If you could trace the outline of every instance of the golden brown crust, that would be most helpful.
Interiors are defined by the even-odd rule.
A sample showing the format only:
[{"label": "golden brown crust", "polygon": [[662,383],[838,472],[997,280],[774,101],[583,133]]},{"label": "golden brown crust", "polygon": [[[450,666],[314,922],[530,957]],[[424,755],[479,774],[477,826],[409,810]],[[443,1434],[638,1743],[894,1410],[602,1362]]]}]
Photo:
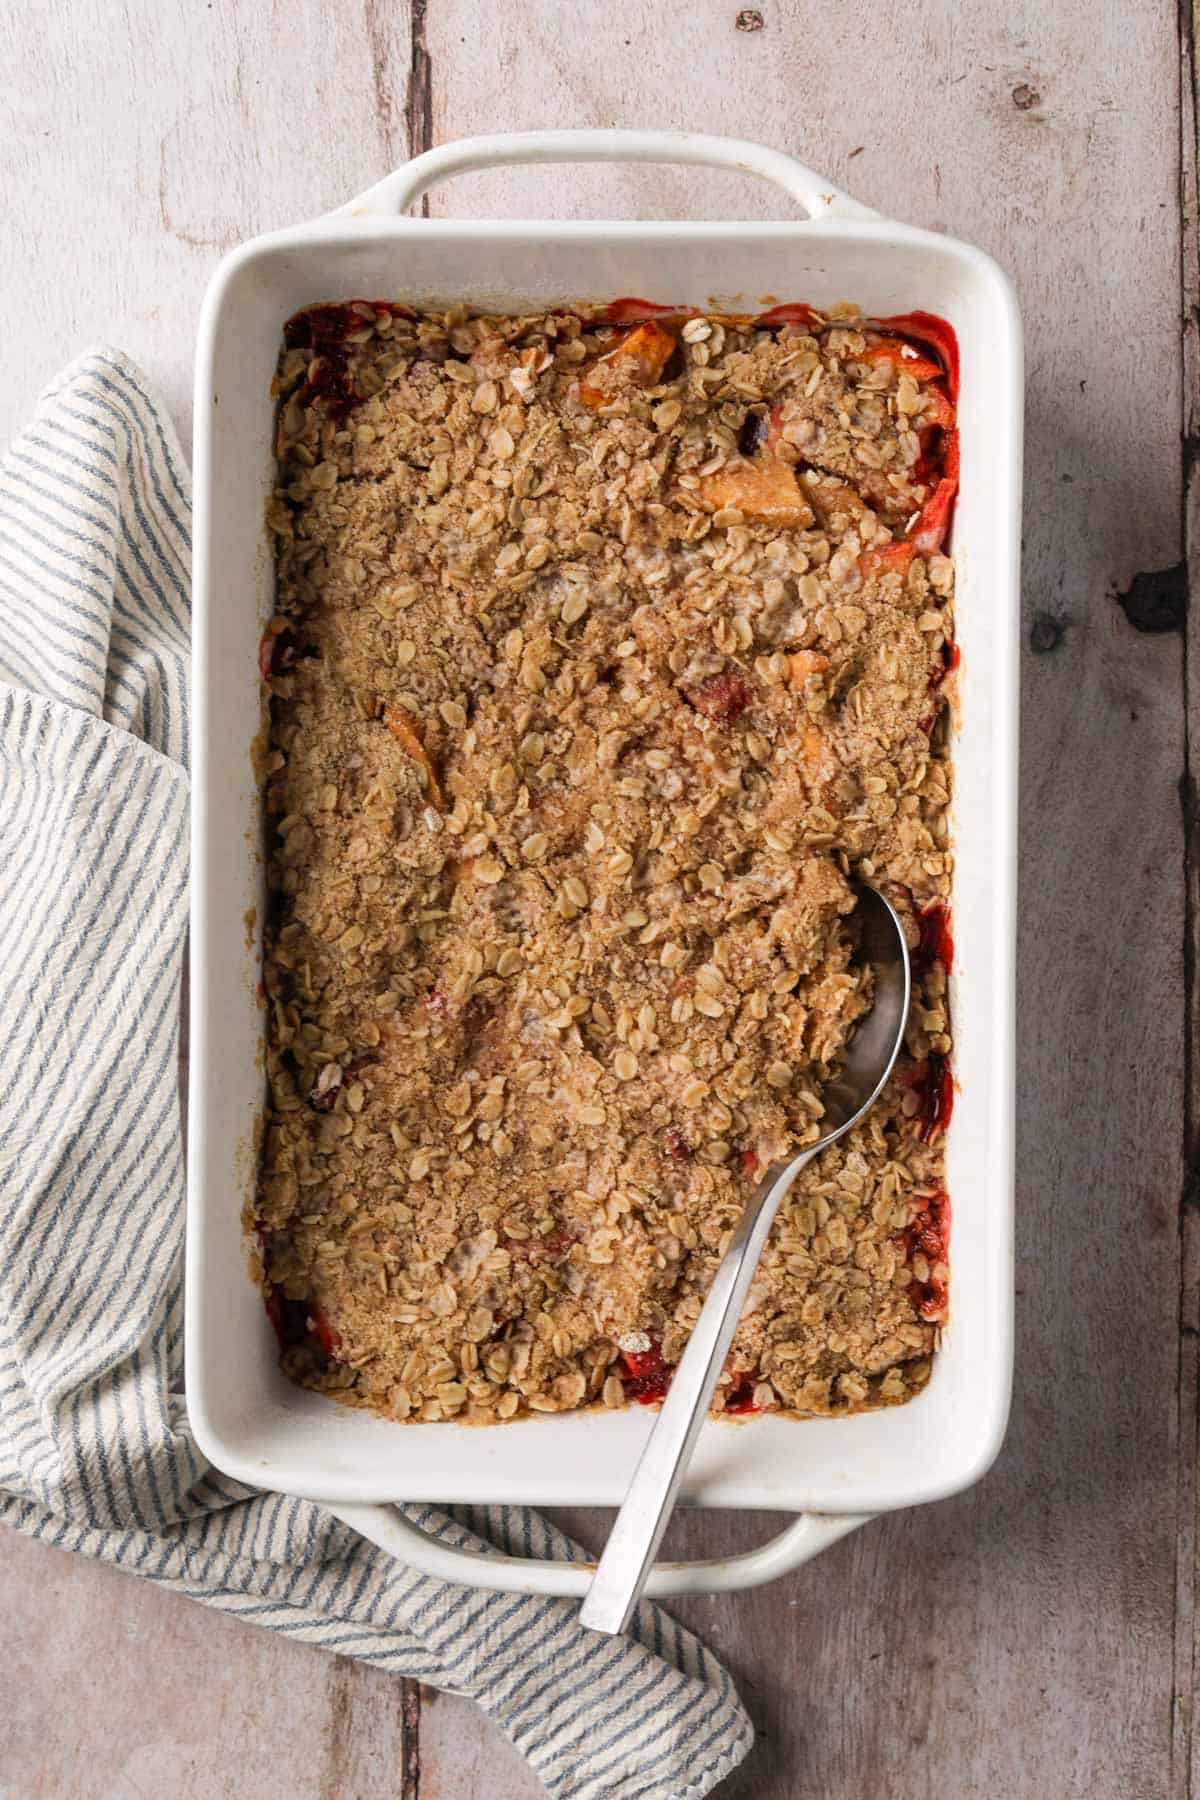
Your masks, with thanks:
[{"label": "golden brown crust", "polygon": [[[285,350],[280,364],[279,483],[271,510],[287,656],[264,653],[273,703],[265,775],[274,912],[266,937],[271,1103],[255,1217],[269,1283],[306,1318],[284,1360],[299,1379],[395,1417],[484,1421],[626,1399],[619,1356],[658,1342],[668,1363],[678,1358],[757,1163],[818,1134],[819,1090],[869,995],[854,955],[851,876],[884,884],[913,916],[949,892],[948,767],[937,717],[948,684],[936,682],[951,629],[951,563],[942,555],[863,578],[857,559],[927,496],[916,476],[922,386],[892,366],[866,361],[853,318],[809,332],[689,320],[672,355],[614,356],[621,340],[574,317],[415,319],[361,307],[330,404],[310,347]],[[903,1400],[926,1380],[941,1309],[909,1296],[915,1274],[904,1227],[941,1180],[941,1149],[914,1132],[921,1064],[949,1050],[944,968],[922,965],[903,1070],[869,1120],[803,1174],[775,1227],[717,1400],[822,1414]],[[740,456],[747,412],[771,409],[771,438]]]}]

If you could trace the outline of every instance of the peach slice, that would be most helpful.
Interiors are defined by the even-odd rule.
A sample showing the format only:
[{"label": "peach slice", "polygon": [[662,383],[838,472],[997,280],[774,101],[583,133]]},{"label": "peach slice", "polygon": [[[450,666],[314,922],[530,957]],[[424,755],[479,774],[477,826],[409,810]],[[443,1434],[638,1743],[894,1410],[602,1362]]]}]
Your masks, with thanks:
[{"label": "peach slice", "polygon": [[767,456],[754,461],[730,465],[702,479],[694,493],[705,511],[715,512],[725,508],[736,508],[744,517],[783,527],[804,527],[813,523],[813,513],[790,467]]},{"label": "peach slice", "polygon": [[383,716],[385,724],[423,774],[431,801],[441,811],[445,810],[445,795],[432,762],[425,748],[416,725],[405,709],[396,703],[389,701],[384,703]]},{"label": "peach slice", "polygon": [[802,689],[813,676],[827,672],[831,665],[829,659],[821,653],[809,650],[802,650],[791,654],[789,661],[789,675],[790,685],[795,689]]},{"label": "peach slice", "polygon": [[[654,322],[648,322],[635,327],[591,365],[590,375],[605,369],[628,380],[638,387],[649,388],[657,383],[676,346],[676,339]],[[591,409],[600,409],[614,399],[610,378],[598,385],[586,376],[580,382],[580,397]]]}]

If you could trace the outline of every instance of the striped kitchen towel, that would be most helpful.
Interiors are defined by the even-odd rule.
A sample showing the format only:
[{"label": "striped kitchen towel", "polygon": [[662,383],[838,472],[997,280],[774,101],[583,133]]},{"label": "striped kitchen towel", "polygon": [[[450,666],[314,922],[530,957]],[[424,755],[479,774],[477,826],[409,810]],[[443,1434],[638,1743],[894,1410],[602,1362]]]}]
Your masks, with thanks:
[{"label": "striped kitchen towel", "polygon": [[[46,389],[31,425],[0,464],[0,1231],[0,1519],[50,1543],[101,1558],[253,1622],[473,1698],[500,1723],[553,1795],[586,1800],[663,1800],[707,1794],[749,1751],[754,1733],[727,1674],[709,1653],[658,1608],[644,1603],[631,1640],[584,1632],[574,1605],[443,1585],[403,1567],[313,1504],[243,1488],[205,1464],[189,1431],[183,1383],[181,1270],[184,1182],[176,1067],[187,907],[188,822],[189,477],[171,425],[142,375],[118,353],[88,352]],[[526,1509],[498,1508],[451,1515],[412,1506],[412,1521],[456,1544],[490,1543],[518,1554],[577,1555],[569,1540]]]}]

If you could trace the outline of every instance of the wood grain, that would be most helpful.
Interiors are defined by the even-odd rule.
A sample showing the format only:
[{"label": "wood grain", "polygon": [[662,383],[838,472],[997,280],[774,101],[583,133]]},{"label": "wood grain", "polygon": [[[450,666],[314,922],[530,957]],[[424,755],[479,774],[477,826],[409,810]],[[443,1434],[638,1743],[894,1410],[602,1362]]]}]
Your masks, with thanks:
[{"label": "wood grain", "polygon": [[0,290],[6,297],[6,379],[0,392],[0,443],[22,424],[41,385],[71,356],[99,339],[120,345],[153,373],[188,442],[195,326],[204,286],[221,254],[251,234],[312,217],[348,199],[408,155],[404,99],[411,52],[408,5],[369,0],[348,31],[324,0],[152,4],[152,0],[35,0],[30,6],[0,10],[0,120],[3,124],[4,231],[0,235]]},{"label": "wood grain", "polygon": [[1178,1401],[1178,1531],[1176,1563],[1175,1672],[1173,1700],[1172,1794],[1200,1794],[1200,1736],[1194,1727],[1198,1669],[1197,1551],[1200,1544],[1200,1492],[1197,1481],[1198,1417],[1200,1410],[1200,978],[1200,807],[1196,788],[1200,763],[1200,58],[1200,0],[1180,7],[1180,76],[1183,376],[1182,465],[1184,497],[1183,542],[1187,608],[1185,649],[1186,759],[1180,790],[1186,873],[1185,1000],[1187,1009],[1185,1055],[1184,1184],[1179,1217],[1181,1260]]},{"label": "wood grain", "polygon": [[162,1794],[177,1800],[244,1800],[354,1796],[356,1800],[409,1800],[402,1788],[405,1684],[377,1671],[244,1624],[139,1579],[5,1532],[2,1538],[7,1630],[0,1737],[0,1800],[130,1800]]},{"label": "wood grain", "polygon": [[[98,333],[125,345],[154,373],[186,429],[194,313],[206,274],[228,243],[337,203],[426,142],[474,131],[566,124],[700,125],[789,148],[880,210],[979,242],[1016,274],[1026,320],[1029,376],[1023,742],[1018,1375],[1012,1430],[998,1466],[981,1487],[957,1499],[872,1524],[782,1585],[678,1608],[731,1668],[759,1728],[759,1748],[721,1792],[734,1800],[905,1800],[936,1789],[969,1800],[1185,1800],[1200,1793],[1194,1736],[1197,1350],[1200,1343],[1200,818],[1200,648],[1189,630],[1140,631],[1119,599],[1139,575],[1178,568],[1186,518],[1192,571],[1200,565],[1194,34],[1187,2],[1034,4],[765,1],[761,31],[737,31],[733,0],[696,0],[683,12],[626,0],[587,10],[529,0],[481,13],[473,0],[246,6],[39,1],[0,17],[5,84],[0,280],[10,301],[0,440],[18,427],[42,379]],[[447,1695],[405,1705],[398,1684],[242,1627],[134,1581],[5,1536],[0,1551],[16,1646],[0,1673],[0,1703],[16,1724],[0,1755],[0,1798],[150,1793],[333,1800],[530,1800],[541,1791],[487,1720]],[[431,195],[432,212],[542,216],[785,216],[790,204],[767,188],[693,170],[517,170],[462,178]],[[688,1514],[672,1530],[681,1554],[716,1554],[766,1535],[767,1521]],[[586,1514],[567,1522],[595,1546],[604,1521]]]}]

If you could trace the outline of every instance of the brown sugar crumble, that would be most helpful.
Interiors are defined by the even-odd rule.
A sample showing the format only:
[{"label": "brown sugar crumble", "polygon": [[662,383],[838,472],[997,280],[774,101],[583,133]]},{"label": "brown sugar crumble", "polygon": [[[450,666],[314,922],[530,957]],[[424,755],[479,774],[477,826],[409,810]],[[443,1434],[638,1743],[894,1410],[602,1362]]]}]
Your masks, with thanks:
[{"label": "brown sugar crumble", "polygon": [[871,996],[855,952],[853,879],[880,885],[906,918],[916,983],[904,1054],[881,1104],[801,1175],[777,1219],[713,1405],[717,1413],[841,1414],[905,1400],[926,1382],[949,1292],[942,1135],[950,1103],[947,702],[954,686],[951,559],[940,552],[957,478],[955,372],[933,338],[841,309],[780,308],[768,321],[687,315],[418,316],[388,303],[319,306],[289,322],[278,370],[277,482],[268,514],[277,560],[277,608],[259,654],[271,722],[262,753],[270,898],[264,965],[269,1101],[251,1226],[287,1372],[302,1383],[396,1419],[476,1422],[661,1398],[758,1170],[819,1134],[822,1087]]}]

